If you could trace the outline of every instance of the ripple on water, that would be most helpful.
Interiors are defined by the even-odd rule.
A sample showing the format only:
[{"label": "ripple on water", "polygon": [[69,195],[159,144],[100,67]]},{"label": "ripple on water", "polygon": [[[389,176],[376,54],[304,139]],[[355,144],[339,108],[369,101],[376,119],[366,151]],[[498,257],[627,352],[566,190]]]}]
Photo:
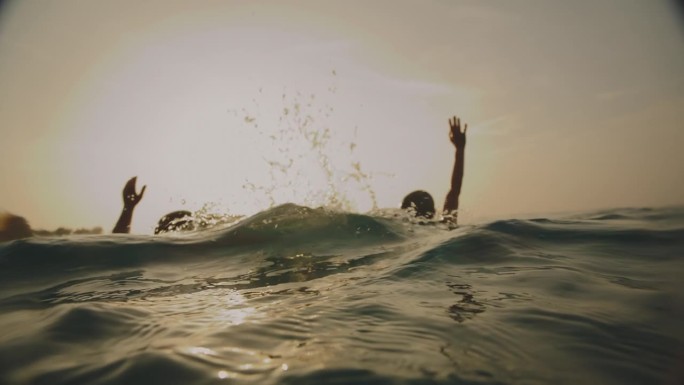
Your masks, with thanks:
[{"label": "ripple on water", "polygon": [[[681,313],[682,230],[680,213],[673,217],[660,212],[667,224],[650,227],[640,210],[603,213],[613,216],[565,219],[510,220],[446,231],[426,231],[427,226],[398,232],[398,237],[363,235],[361,242],[353,231],[334,234],[328,240],[327,233],[346,221],[344,214],[319,216],[325,228],[314,222],[302,227],[302,217],[284,220],[276,232],[264,228],[266,242],[235,244],[228,232],[187,240],[106,237],[83,241],[28,241],[0,247],[0,369],[0,383],[17,384],[273,384],[366,383],[391,384],[651,384],[661,382],[676,364],[682,346]],[[296,231],[298,239],[286,237]]]}]

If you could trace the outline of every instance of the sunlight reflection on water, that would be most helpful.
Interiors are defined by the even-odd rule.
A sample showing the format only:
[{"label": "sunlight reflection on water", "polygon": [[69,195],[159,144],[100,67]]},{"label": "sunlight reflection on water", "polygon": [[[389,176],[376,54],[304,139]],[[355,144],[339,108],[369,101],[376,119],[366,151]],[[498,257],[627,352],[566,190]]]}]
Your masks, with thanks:
[{"label": "sunlight reflection on water", "polygon": [[[323,213],[313,209],[304,210],[315,219],[307,223],[298,211],[285,208],[269,212],[273,221],[289,212],[298,220],[279,220],[290,243],[227,246],[210,237],[199,245],[167,240],[174,248],[159,248],[157,241],[99,238],[93,241],[21,242],[1,248],[0,286],[24,292],[0,291],[0,383],[109,384],[113,383],[148,384],[185,383],[192,385],[233,382],[265,384],[336,383],[470,383],[493,384],[554,383],[657,384],[676,363],[682,318],[671,305],[679,302],[677,271],[681,271],[683,210],[656,212],[665,220],[648,218],[630,225],[604,216],[557,220],[507,220],[445,232],[418,233],[428,226],[391,227],[404,237],[385,238],[389,226],[380,220],[360,220],[359,215]],[[57,282],[52,287],[28,281],[41,274]],[[359,223],[376,230],[360,236],[351,232]],[[36,263],[25,269],[27,257],[40,261],[47,267],[37,273]],[[621,210],[619,215],[644,217],[643,211]],[[80,279],[73,279],[70,271],[83,265]],[[270,233],[271,229],[249,229],[257,234]],[[241,230],[263,219],[239,224]],[[302,234],[292,246],[293,234]]]}]

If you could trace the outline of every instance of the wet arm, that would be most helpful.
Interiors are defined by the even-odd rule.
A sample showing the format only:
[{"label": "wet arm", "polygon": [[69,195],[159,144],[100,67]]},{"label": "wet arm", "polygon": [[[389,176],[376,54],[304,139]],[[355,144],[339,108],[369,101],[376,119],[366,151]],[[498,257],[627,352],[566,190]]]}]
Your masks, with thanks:
[{"label": "wet arm", "polygon": [[459,207],[459,199],[461,191],[464,172],[464,156],[466,140],[467,123],[461,132],[461,120],[454,116],[453,119],[449,119],[450,130],[449,135],[450,140],[455,148],[455,157],[451,180],[451,186],[445,200],[443,211],[443,215],[451,221],[455,223],[457,218],[457,211]]},{"label": "wet arm", "polygon": [[142,198],[146,188],[144,185],[140,193],[136,193],[136,189],[135,185],[138,177],[132,177],[126,184],[122,192],[123,198],[123,204],[124,206],[119,218],[112,232],[115,233],[129,233],[134,209],[137,204],[139,203]]},{"label": "wet arm", "polygon": [[459,209],[459,199],[461,191],[464,172],[464,147],[460,149],[456,149],[455,157],[451,180],[451,187],[446,197],[443,210],[444,214],[450,214]]},{"label": "wet arm", "polygon": [[133,207],[130,208],[124,207],[116,224],[112,232],[115,233],[129,233],[133,214]]}]

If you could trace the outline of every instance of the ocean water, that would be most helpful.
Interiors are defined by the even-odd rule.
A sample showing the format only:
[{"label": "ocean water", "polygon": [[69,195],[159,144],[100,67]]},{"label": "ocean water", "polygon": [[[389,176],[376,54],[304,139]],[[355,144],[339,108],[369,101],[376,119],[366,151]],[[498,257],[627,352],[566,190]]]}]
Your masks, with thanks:
[{"label": "ocean water", "polygon": [[684,208],[624,209],[542,218],[502,220],[448,230],[444,225],[415,223],[392,210],[369,215],[351,214],[284,204],[231,225],[188,234],[160,236],[112,235],[31,238],[0,244],[0,384],[571,384],[682,384],[684,377]]}]

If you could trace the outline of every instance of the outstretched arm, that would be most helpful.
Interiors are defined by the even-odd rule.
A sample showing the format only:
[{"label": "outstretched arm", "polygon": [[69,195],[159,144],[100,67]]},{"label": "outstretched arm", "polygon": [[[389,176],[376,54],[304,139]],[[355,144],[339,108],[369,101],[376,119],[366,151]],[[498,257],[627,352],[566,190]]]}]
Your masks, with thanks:
[{"label": "outstretched arm", "polygon": [[450,131],[449,136],[450,140],[456,148],[455,159],[451,180],[451,187],[446,197],[443,210],[443,215],[451,217],[453,222],[456,222],[457,216],[457,211],[459,207],[459,198],[461,191],[464,169],[464,152],[466,141],[467,124],[464,125],[463,131],[461,131],[461,121],[454,115],[453,120],[449,118]]},{"label": "outstretched arm", "polygon": [[112,232],[115,233],[129,233],[134,209],[137,204],[139,203],[142,198],[146,188],[144,185],[139,195],[136,192],[136,183],[137,177],[132,177],[126,184],[122,192],[124,206],[120,216]]}]

